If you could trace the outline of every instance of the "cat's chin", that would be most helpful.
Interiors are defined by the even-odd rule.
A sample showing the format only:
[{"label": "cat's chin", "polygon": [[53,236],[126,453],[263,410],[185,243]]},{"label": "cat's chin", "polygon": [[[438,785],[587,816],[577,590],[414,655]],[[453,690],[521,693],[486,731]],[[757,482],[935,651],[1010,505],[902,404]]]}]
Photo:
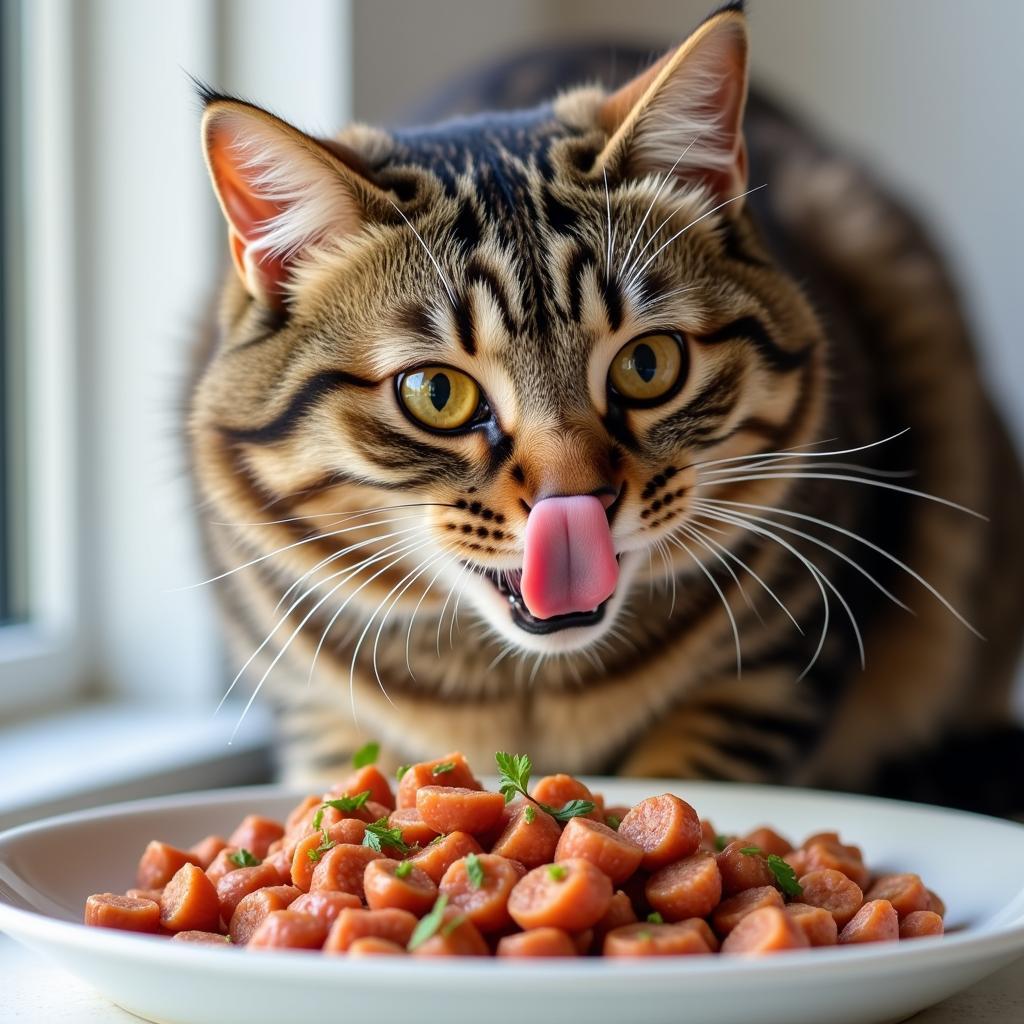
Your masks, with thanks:
[{"label": "cat's chin", "polygon": [[529,612],[515,587],[509,585],[503,574],[477,574],[466,587],[464,600],[470,599],[479,615],[504,639],[522,650],[537,653],[566,653],[586,648],[598,642],[608,631],[616,620],[628,594],[639,560],[636,553],[625,553],[619,556],[619,579],[613,594],[593,610],[540,619]]}]

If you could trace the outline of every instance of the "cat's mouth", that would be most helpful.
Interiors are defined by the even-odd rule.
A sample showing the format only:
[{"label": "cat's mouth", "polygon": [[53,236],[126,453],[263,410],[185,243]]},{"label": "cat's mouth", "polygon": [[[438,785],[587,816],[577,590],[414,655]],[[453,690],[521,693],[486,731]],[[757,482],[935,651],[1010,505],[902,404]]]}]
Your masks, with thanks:
[{"label": "cat's mouth", "polygon": [[600,622],[604,618],[605,609],[612,597],[606,599],[589,611],[567,613],[542,619],[535,616],[528,610],[522,596],[521,589],[522,569],[499,570],[487,569],[482,574],[508,602],[512,621],[522,630],[537,635],[546,635],[570,628],[591,626]]}]

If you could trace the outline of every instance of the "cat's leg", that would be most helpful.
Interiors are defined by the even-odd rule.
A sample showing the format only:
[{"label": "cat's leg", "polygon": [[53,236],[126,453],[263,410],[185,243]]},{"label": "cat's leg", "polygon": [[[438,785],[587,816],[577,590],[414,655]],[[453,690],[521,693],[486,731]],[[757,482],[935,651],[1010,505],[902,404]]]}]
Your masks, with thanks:
[{"label": "cat's leg", "polygon": [[741,678],[725,676],[706,682],[683,702],[663,714],[634,741],[618,772],[630,776],[723,779],[751,782],[785,782],[795,766],[817,742],[824,712],[810,682],[798,682],[799,670],[787,664],[745,671]]}]

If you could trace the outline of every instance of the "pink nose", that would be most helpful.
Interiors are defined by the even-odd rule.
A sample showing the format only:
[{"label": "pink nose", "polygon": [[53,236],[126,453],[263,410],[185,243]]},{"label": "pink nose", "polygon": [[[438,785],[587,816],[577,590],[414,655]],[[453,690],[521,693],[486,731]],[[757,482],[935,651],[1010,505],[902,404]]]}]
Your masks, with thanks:
[{"label": "pink nose", "polygon": [[618,578],[618,567],[604,501],[591,495],[545,498],[532,507],[526,527],[523,574],[521,584],[522,597],[531,614],[540,619],[594,609],[613,594]]}]

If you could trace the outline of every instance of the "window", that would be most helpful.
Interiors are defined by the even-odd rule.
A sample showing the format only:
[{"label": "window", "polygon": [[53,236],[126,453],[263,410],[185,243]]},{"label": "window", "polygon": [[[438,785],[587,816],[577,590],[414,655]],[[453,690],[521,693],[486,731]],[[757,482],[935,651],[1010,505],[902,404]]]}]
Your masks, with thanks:
[{"label": "window", "polygon": [[73,542],[79,510],[75,488],[74,313],[69,240],[72,236],[70,159],[70,28],[63,4],[25,2],[0,5],[0,335],[0,371],[3,396],[0,439],[0,716],[48,704],[76,693],[83,675],[77,624],[77,546]]}]

